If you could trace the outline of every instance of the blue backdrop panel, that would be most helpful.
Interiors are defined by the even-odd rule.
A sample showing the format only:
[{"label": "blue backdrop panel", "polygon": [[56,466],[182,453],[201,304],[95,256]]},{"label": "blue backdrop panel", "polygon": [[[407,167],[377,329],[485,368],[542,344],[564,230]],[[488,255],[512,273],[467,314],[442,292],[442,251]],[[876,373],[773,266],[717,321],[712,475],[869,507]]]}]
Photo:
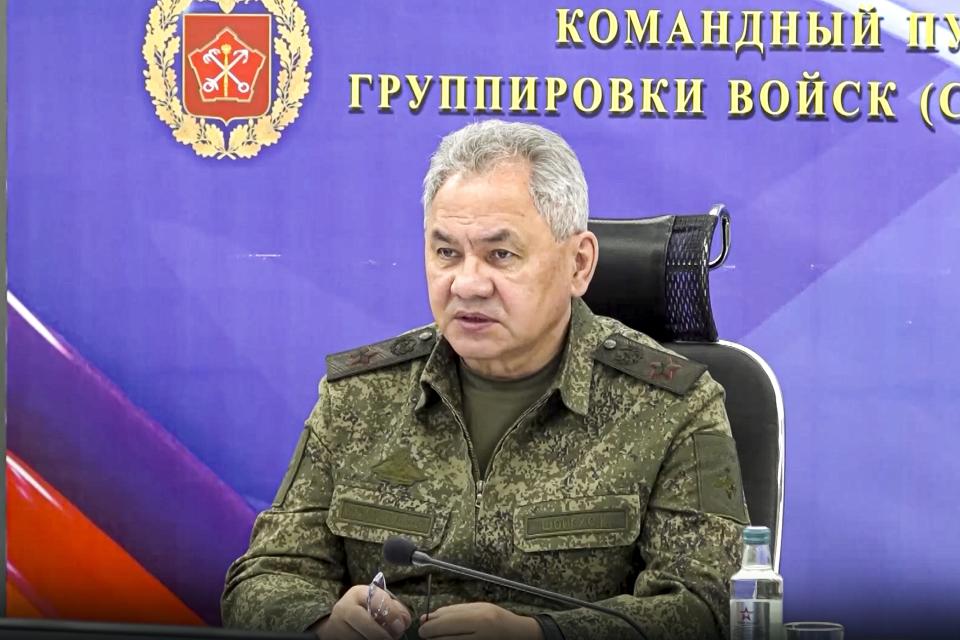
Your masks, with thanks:
[{"label": "blue backdrop panel", "polygon": [[[727,265],[712,276],[719,333],[760,351],[782,379],[787,411],[787,503],[783,548],[787,619],[822,617],[847,622],[855,632],[905,633],[916,608],[949,619],[948,595],[960,592],[960,538],[960,519],[951,492],[960,479],[952,454],[959,447],[955,330],[958,319],[958,131],[943,124],[932,134],[919,121],[916,93],[927,82],[956,80],[959,69],[930,54],[907,54],[904,43],[885,30],[883,53],[750,51],[652,50],[555,47],[557,2],[301,1],[310,22],[314,52],[311,87],[298,119],[275,145],[249,161],[202,159],[174,140],[168,127],[159,121],[143,87],[141,47],[151,0],[9,0],[9,280],[17,297],[256,510],[272,497],[316,392],[325,354],[383,338],[430,320],[423,277],[420,185],[429,154],[443,134],[476,118],[471,115],[439,115],[436,90],[416,115],[398,101],[393,113],[378,113],[374,93],[365,94],[365,112],[349,113],[351,73],[628,77],[705,78],[706,119],[688,120],[580,116],[568,101],[557,116],[521,116],[562,133],[579,154],[589,182],[593,215],[630,216],[702,211],[724,201],[734,214],[734,247]],[[819,71],[825,80],[896,81],[898,122],[729,120],[726,84],[729,78],[799,80],[803,71]],[[682,2],[660,3],[667,17],[680,8],[695,18],[701,9],[763,9],[754,2]],[[831,3],[797,0],[782,8],[829,12]],[[638,8],[637,3],[612,1],[583,8]],[[913,10],[930,3],[899,3]]]}]

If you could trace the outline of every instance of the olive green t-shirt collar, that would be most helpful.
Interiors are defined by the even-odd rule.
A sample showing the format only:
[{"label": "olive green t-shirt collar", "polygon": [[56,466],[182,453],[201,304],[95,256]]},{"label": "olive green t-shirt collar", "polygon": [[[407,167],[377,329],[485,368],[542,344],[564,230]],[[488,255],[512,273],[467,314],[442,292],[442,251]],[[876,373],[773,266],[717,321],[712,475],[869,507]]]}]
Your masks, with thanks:
[{"label": "olive green t-shirt collar", "polygon": [[[573,298],[570,323],[559,372],[551,386],[551,391],[558,390],[565,406],[577,414],[586,415],[589,408],[593,363],[592,352],[603,339],[602,330],[595,321],[595,316],[586,304],[579,298]],[[420,375],[420,391],[415,406],[416,411],[423,409],[430,400],[430,390],[439,395],[445,397],[457,407],[462,407],[462,399],[457,368],[458,356],[447,341],[441,336],[429,357]]]},{"label": "olive green t-shirt collar", "polygon": [[559,352],[552,360],[539,370],[522,378],[510,379],[499,379],[486,377],[470,369],[461,358],[458,363],[458,370],[461,377],[461,383],[479,391],[494,392],[522,393],[528,390],[537,389],[547,389],[550,383],[556,377],[563,356]]}]

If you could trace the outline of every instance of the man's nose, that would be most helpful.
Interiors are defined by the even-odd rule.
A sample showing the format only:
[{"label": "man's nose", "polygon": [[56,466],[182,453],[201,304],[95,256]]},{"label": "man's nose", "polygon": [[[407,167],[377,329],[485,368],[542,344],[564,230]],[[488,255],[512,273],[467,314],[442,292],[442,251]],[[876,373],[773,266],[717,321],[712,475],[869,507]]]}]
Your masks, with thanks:
[{"label": "man's nose", "polygon": [[461,263],[459,268],[454,277],[451,287],[451,293],[456,297],[465,299],[474,298],[485,298],[492,295],[494,289],[492,280],[486,272],[485,264],[475,257],[467,256]]}]

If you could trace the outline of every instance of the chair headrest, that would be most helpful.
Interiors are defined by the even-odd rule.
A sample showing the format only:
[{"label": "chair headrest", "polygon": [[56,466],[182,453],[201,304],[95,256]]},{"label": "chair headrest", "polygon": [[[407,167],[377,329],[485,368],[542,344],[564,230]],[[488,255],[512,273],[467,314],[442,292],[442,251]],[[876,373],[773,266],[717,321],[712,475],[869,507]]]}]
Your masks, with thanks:
[{"label": "chair headrest", "polygon": [[[599,258],[596,272],[584,299],[594,312],[614,318],[660,341],[686,341],[713,342],[718,339],[709,293],[709,271],[723,263],[729,250],[729,215],[723,205],[717,205],[706,215],[671,215],[634,219],[590,219],[589,228],[599,239]],[[710,261],[710,245],[718,221],[723,224],[723,248],[716,261]]]}]

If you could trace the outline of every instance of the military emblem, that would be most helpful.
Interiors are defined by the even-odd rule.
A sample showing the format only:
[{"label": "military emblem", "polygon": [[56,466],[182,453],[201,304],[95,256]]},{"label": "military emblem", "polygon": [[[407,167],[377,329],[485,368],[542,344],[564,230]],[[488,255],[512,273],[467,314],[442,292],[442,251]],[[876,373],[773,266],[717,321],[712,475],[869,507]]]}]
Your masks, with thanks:
[{"label": "military emblem", "polygon": [[190,146],[199,156],[234,159],[255,157],[263,147],[278,143],[282,131],[298,117],[302,102],[308,92],[311,75],[307,70],[312,54],[305,14],[296,0],[159,0],[150,12],[143,49],[145,85],[159,118],[171,128],[177,141]]},{"label": "military emblem", "polygon": [[412,352],[417,345],[417,340],[409,336],[404,336],[397,339],[390,348],[391,353],[397,356],[404,356]]},{"label": "military emblem", "polygon": [[700,498],[700,508],[707,512],[729,517],[741,523],[749,522],[744,501],[739,467],[726,461],[737,460],[736,442],[728,435],[716,433],[700,433],[694,435],[695,455]]},{"label": "military emblem", "polygon": [[[185,112],[195,116],[216,118],[227,124],[231,119],[260,117],[267,113],[270,103],[269,55],[270,51],[270,15],[235,16],[231,26],[229,16],[194,14],[186,14],[183,19],[183,34],[184,50],[191,52],[183,56],[184,66],[183,79]],[[242,27],[249,33],[247,41],[241,38],[232,26]],[[211,31],[217,34],[209,38]],[[241,17],[246,19],[236,22]]]},{"label": "military emblem", "polygon": [[364,366],[369,364],[375,359],[379,357],[379,353],[367,346],[358,349],[350,355],[348,361],[348,365],[354,366],[359,365]]},{"label": "military emblem", "polygon": [[632,349],[620,349],[613,353],[612,358],[616,363],[625,366],[629,366],[636,365],[644,359],[644,355],[641,351]]},{"label": "military emblem", "polygon": [[673,380],[674,376],[682,367],[668,358],[665,362],[659,361],[651,363],[650,367],[649,376],[652,379],[662,378],[669,381]]},{"label": "military emblem", "polygon": [[426,479],[425,475],[417,466],[406,451],[401,450],[392,454],[370,469],[378,476],[384,480],[405,486],[409,486]]},{"label": "military emblem", "polygon": [[736,495],[737,490],[737,486],[732,477],[732,471],[730,467],[725,467],[723,474],[714,479],[714,485],[715,488],[724,492],[729,500],[733,500]]}]

